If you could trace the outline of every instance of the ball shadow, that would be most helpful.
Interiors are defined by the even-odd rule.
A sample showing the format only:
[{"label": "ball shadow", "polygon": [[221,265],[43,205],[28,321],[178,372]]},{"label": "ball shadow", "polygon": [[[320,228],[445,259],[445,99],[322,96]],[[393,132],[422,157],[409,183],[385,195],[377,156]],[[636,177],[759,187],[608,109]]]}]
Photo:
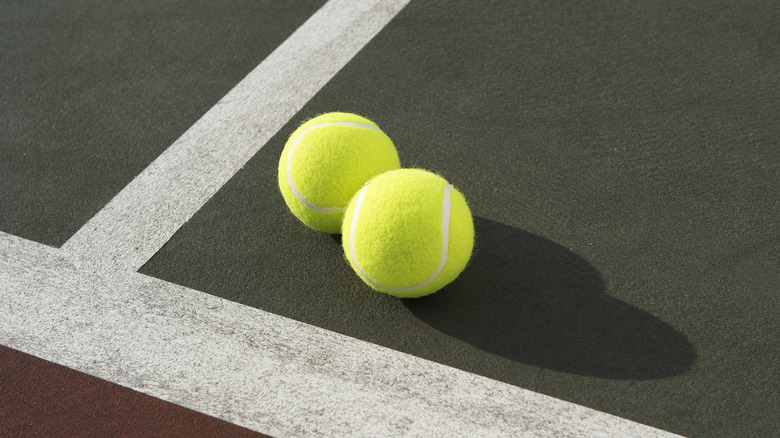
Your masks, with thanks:
[{"label": "ball shadow", "polygon": [[469,266],[456,281],[438,293],[418,299],[404,300],[404,304],[413,315],[440,331],[464,341],[482,350],[516,361],[558,371],[612,379],[656,379],[684,373],[696,359],[695,348],[682,333],[650,314],[604,294],[605,284],[596,269],[580,257],[562,246],[542,237],[493,221],[477,217],[475,223],[478,245]]}]

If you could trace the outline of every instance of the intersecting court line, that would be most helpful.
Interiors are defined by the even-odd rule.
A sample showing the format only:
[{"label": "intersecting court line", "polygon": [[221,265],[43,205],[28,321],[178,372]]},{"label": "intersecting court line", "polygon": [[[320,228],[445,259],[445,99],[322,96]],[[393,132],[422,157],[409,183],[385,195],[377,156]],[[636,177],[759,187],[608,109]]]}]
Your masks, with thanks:
[{"label": "intersecting court line", "polygon": [[258,431],[283,436],[412,435],[435,436],[671,436],[667,432],[265,312],[135,272],[282,126],[405,5],[409,0],[331,0],[109,203],[59,250],[0,232],[0,340],[2,344],[145,393]]},{"label": "intersecting court line", "polygon": [[57,249],[0,232],[0,343],[42,358],[245,427],[276,436],[401,436],[668,437],[674,435],[631,421],[332,332],[134,272],[118,271],[110,275],[78,268]]}]

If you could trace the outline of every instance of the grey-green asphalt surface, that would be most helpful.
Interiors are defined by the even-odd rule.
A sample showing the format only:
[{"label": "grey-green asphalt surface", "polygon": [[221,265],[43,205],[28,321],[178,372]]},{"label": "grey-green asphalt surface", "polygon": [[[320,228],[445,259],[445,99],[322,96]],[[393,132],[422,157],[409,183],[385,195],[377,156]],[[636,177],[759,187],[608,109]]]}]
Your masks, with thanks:
[{"label": "grey-green asphalt surface", "polygon": [[[141,269],[143,273],[364,340],[687,436],[772,436],[780,432],[780,343],[780,224],[779,84],[780,8],[775,2],[537,2],[412,1]],[[320,6],[322,2],[157,3],[153,4],[74,2],[8,2],[0,5],[1,87],[0,231],[58,247]],[[372,119],[395,141],[404,167],[423,167],[442,174],[466,196],[476,220],[477,245],[471,264],[457,281],[432,297],[404,301],[372,292],[349,270],[337,238],[307,230],[287,211],[276,184],[276,165],[287,136],[305,119],[333,110],[356,112]]]}]

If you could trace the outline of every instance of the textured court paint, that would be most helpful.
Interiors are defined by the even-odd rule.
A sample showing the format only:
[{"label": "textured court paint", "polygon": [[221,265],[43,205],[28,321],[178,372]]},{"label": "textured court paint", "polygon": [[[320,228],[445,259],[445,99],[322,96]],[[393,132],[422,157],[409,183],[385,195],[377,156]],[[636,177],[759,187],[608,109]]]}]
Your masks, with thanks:
[{"label": "textured court paint", "polygon": [[675,435],[637,423],[338,334],[137,273],[125,271],[101,272],[77,269],[55,249],[0,232],[0,340],[1,344],[242,426],[276,436],[450,436],[621,437],[630,436],[667,437]]},{"label": "textured court paint", "polygon": [[317,12],[126,187],[61,247],[76,256],[84,266],[91,266],[95,269],[138,269],[251,157],[381,29],[405,6],[408,0],[372,1],[331,0]]},{"label": "textured court paint", "polygon": [[[716,253],[726,258],[735,257],[730,265],[716,264],[714,269],[725,267],[733,270],[722,270],[733,288],[732,296],[739,297],[750,292],[750,286],[763,285],[758,280],[751,283],[747,277],[758,273],[758,268],[769,267],[766,271],[775,271],[777,258],[772,259],[772,265],[761,266],[767,259],[761,259],[752,250],[771,247],[772,241],[758,241],[757,233],[753,232],[767,223],[756,220],[756,216],[739,213],[746,220],[739,222],[727,222],[722,220],[725,217],[716,213],[740,205],[729,203],[729,196],[722,196],[734,194],[728,188],[716,184],[710,186],[716,190],[702,190],[702,184],[696,184],[697,177],[700,181],[711,182],[699,173],[703,170],[719,170],[719,169],[703,169],[678,154],[666,154],[653,155],[658,151],[650,146],[664,142],[672,143],[674,140],[682,140],[674,143],[684,146],[684,150],[695,151],[691,145],[705,146],[697,142],[702,139],[717,147],[717,139],[739,140],[732,132],[743,132],[733,127],[745,127],[744,135],[765,136],[776,131],[761,130],[762,124],[767,120],[739,103],[742,101],[734,98],[735,94],[746,96],[746,98],[762,102],[754,97],[773,97],[777,88],[767,87],[769,85],[761,76],[750,74],[751,67],[745,58],[755,54],[751,45],[740,46],[734,53],[739,54],[728,64],[737,67],[737,73],[747,73],[747,78],[740,76],[729,78],[728,87],[720,91],[706,86],[692,90],[700,90],[699,96],[685,93],[691,91],[686,85],[695,84],[712,84],[725,79],[718,75],[717,65],[705,62],[704,58],[712,58],[712,46],[704,45],[705,50],[694,50],[702,46],[684,46],[693,49],[684,55],[697,66],[700,66],[704,76],[691,76],[684,71],[668,68],[669,66],[685,66],[685,63],[676,63],[681,60],[664,56],[669,52],[658,50],[658,46],[648,45],[648,50],[628,50],[627,52],[648,60],[645,66],[650,68],[631,70],[640,63],[614,62],[596,70],[598,75],[581,74],[589,72],[582,70],[583,64],[571,64],[571,61],[581,59],[581,55],[593,55],[592,47],[601,47],[602,45],[592,39],[578,38],[571,41],[558,41],[556,37],[567,34],[543,34],[552,38],[524,39],[523,42],[531,43],[537,40],[558,42],[572,50],[572,56],[551,57],[548,49],[532,60],[537,62],[527,62],[528,57],[522,57],[526,66],[547,66],[548,61],[558,61],[559,64],[550,65],[550,74],[543,74],[538,83],[548,87],[555,84],[568,83],[572,86],[569,93],[530,94],[501,93],[509,98],[516,98],[522,101],[524,110],[538,118],[529,120],[526,116],[526,129],[517,137],[517,130],[502,131],[501,128],[506,126],[517,126],[517,119],[512,119],[516,114],[510,111],[502,111],[506,118],[496,120],[478,119],[483,113],[475,114],[477,120],[484,120],[492,123],[469,123],[468,127],[478,127],[490,126],[498,129],[507,141],[501,145],[522,145],[523,150],[528,150],[532,158],[533,146],[540,146],[539,149],[552,153],[559,150],[567,151],[565,145],[574,145],[572,161],[585,161],[601,157],[599,171],[594,171],[593,175],[602,175],[600,188],[608,195],[598,200],[606,201],[604,204],[591,203],[592,211],[584,211],[583,204],[588,204],[593,198],[571,197],[570,189],[588,182],[577,172],[569,172],[563,179],[558,172],[550,172],[547,179],[542,173],[549,171],[548,163],[531,160],[529,165],[523,166],[523,161],[505,159],[513,156],[503,155],[500,150],[491,150],[487,155],[482,148],[472,148],[479,151],[486,165],[495,165],[501,162],[517,164],[515,170],[513,168],[503,174],[492,169],[491,175],[503,176],[511,185],[492,185],[492,191],[483,191],[482,212],[490,212],[486,216],[511,224],[511,216],[517,212],[517,209],[505,209],[506,203],[493,202],[497,196],[507,198],[514,193],[507,188],[515,185],[521,179],[516,177],[527,172],[535,177],[524,180],[532,184],[531,190],[525,190],[532,195],[529,201],[534,201],[534,196],[538,202],[532,205],[540,207],[526,210],[528,215],[525,219],[539,228],[530,228],[541,234],[542,222],[548,222],[549,228],[544,228],[547,235],[580,254],[587,254],[586,258],[593,257],[592,263],[597,264],[599,269],[610,268],[613,272],[604,271],[607,274],[614,274],[614,271],[622,270],[625,274],[622,276],[608,278],[614,282],[612,292],[621,293],[633,287],[641,292],[642,285],[656,285],[655,289],[647,291],[648,299],[637,303],[649,307],[655,305],[653,312],[660,314],[668,308],[676,308],[687,317],[698,314],[706,314],[718,323],[712,326],[701,325],[697,329],[707,330],[714,338],[722,334],[728,339],[737,342],[745,339],[727,337],[732,328],[723,323],[724,319],[733,318],[734,304],[739,302],[729,301],[728,298],[719,302],[725,310],[721,315],[711,310],[721,311],[713,302],[706,302],[706,295],[700,293],[707,289],[727,289],[719,283],[724,281],[715,275],[707,279],[701,288],[692,287],[691,289],[678,287],[682,283],[674,281],[684,276],[696,282],[703,277],[702,273],[708,274],[705,265],[714,261],[712,254]],[[686,26],[684,38],[673,32],[666,32],[668,22],[643,20],[648,14],[641,12],[642,22],[660,26],[665,34],[676,41],[689,41],[702,44],[701,32],[711,30],[727,36],[733,35],[720,29],[727,20],[718,15],[711,20],[707,10],[690,18],[702,17],[711,26],[706,29]],[[445,107],[437,100],[437,97],[450,104],[447,108],[455,111],[466,111],[474,108],[472,97],[467,94],[434,93],[422,95],[425,99],[420,99],[437,110]],[[648,195],[640,190],[630,191],[634,187],[614,184],[614,175],[628,174],[637,169],[656,173],[649,175],[655,177],[650,181],[652,189],[657,189],[658,196]],[[616,79],[602,73],[616,67],[628,66],[627,76],[642,79],[637,82],[619,83],[614,87],[614,82],[603,87],[604,94],[577,94],[589,90],[588,80],[598,83]],[[736,165],[746,163],[745,155],[729,155],[729,151],[715,149],[711,155],[733,156],[734,164],[727,176],[733,178],[731,181],[738,187],[756,181],[744,172],[751,168]],[[716,234],[724,228],[733,229],[739,228],[742,245],[739,247],[726,245],[718,246],[716,249],[705,244],[708,242],[704,232],[713,232]],[[579,18],[584,16],[569,12],[568,7],[559,21],[539,20],[538,17],[530,16],[524,22],[523,17],[506,16],[509,21],[526,25],[528,23],[554,29],[557,23],[562,27],[573,27],[566,20],[583,21]],[[760,192],[748,191],[740,193],[745,202],[744,208],[750,212],[751,204],[778,205],[771,201],[777,198],[760,197]],[[743,123],[731,117],[714,117],[723,115],[716,111],[727,106],[719,106],[713,98],[726,98],[728,102],[736,102],[738,107],[728,105],[729,114],[741,114],[753,120],[753,123]],[[687,248],[697,251],[679,252],[680,247],[665,246],[665,233],[684,242],[695,240],[705,243],[700,246]],[[622,227],[609,228],[609,216],[604,211],[627,211],[635,216],[621,222]],[[474,172],[472,167],[475,163],[467,159],[440,164],[465,167],[454,171],[464,172],[467,167],[473,175],[476,183],[484,177],[482,172]],[[593,143],[602,141],[605,148],[601,156],[578,155],[580,149]],[[737,394],[723,391],[727,388],[719,384],[718,380],[709,380],[716,396],[727,394],[723,404],[734,405],[734,400],[730,397]],[[683,201],[689,206],[710,208],[684,208],[678,210],[665,210],[658,202],[669,200]],[[676,299],[652,303],[652,296],[663,293],[663,288],[673,287]],[[674,394],[675,398],[670,398],[670,403],[681,403],[695,400],[698,405],[703,401],[699,397],[687,397],[683,390]],[[632,271],[633,266],[628,262],[641,253],[642,258],[638,260],[646,270],[640,272]],[[570,103],[580,103],[584,101],[595,105],[595,118],[584,107],[570,105]],[[484,84],[486,91],[501,89],[500,82],[478,81],[479,84]],[[750,316],[756,313],[744,311],[740,316],[745,316],[743,326],[733,327],[738,330],[745,327],[754,328],[750,325]],[[665,185],[667,173],[676,173],[680,178],[674,181],[685,184]],[[620,45],[624,41],[632,40],[623,38],[608,38],[609,44],[618,44],[620,48],[632,49],[630,45]],[[697,113],[690,110],[692,105],[698,102],[709,110],[716,110]],[[472,47],[477,52],[490,54],[477,44],[464,44],[457,48]],[[750,35],[750,28],[755,28],[749,20],[745,21],[748,25],[740,29],[740,35]],[[585,213],[584,215],[560,215],[559,217],[550,213],[567,211],[561,207],[565,204],[570,213]],[[369,60],[370,65],[384,66],[378,63],[387,52],[377,51],[383,55]],[[636,172],[640,178],[634,178],[639,184],[647,184],[647,174]],[[738,369],[743,364],[749,367],[756,364],[734,362],[736,375],[745,368]],[[330,96],[338,95],[339,99],[345,98],[343,89],[335,88]],[[576,222],[570,219],[577,218],[577,222],[586,222],[589,229],[585,230],[573,225]],[[697,196],[686,199],[669,195],[681,192]],[[586,17],[587,21],[599,24],[599,21],[590,18],[602,16],[600,11]],[[724,357],[728,352],[710,349],[712,356]],[[651,236],[647,240],[629,239],[625,235]],[[679,131],[681,125],[690,130],[684,132],[687,135],[667,135]],[[659,263],[644,263],[663,251],[664,258],[656,257],[655,261],[662,261]],[[607,255],[614,255],[614,259],[624,258],[625,264],[613,263]],[[595,393],[596,386],[607,385],[615,382],[606,382],[605,379],[591,386]],[[642,410],[648,410],[647,399],[638,400]],[[645,203],[645,207],[639,209],[630,201],[639,200]],[[462,42],[456,37],[464,33],[459,29],[452,33],[454,41]],[[459,75],[457,69],[448,69],[454,76],[469,78],[470,75]],[[563,108],[565,115],[571,116],[573,114],[582,119],[556,116]],[[658,100],[643,99],[643,92],[658,97]],[[629,155],[634,158],[630,160],[618,160],[611,157]],[[550,193],[544,190],[544,184],[550,184],[553,196],[544,196]],[[395,88],[389,88],[404,99],[408,96]],[[328,103],[327,95],[312,107]],[[505,104],[501,108],[511,108],[511,104],[498,99],[499,104]],[[475,141],[470,145],[479,145],[485,143],[482,136],[477,137],[482,141]],[[727,10],[720,5],[712,5],[711,10]],[[626,89],[638,91],[639,95],[625,94]],[[658,70],[654,70],[652,63],[658,61],[675,61],[658,63]],[[643,235],[641,228],[646,225],[651,232]],[[763,163],[770,167],[776,160],[764,160]],[[396,70],[386,69],[388,76],[396,75]],[[591,35],[610,37],[595,30]],[[635,387],[646,385],[647,382],[629,384]],[[679,263],[682,257],[692,261],[691,263]],[[613,117],[616,112],[627,118],[623,119]],[[647,79],[647,76],[657,76],[657,82]],[[680,226],[678,234],[668,229]],[[488,210],[491,204],[502,211]],[[676,387],[679,380],[667,379]],[[765,354],[767,349],[760,349],[756,355]],[[377,90],[376,84],[371,84],[371,93]],[[496,237],[504,237],[499,231],[492,234]],[[669,98],[670,95],[679,97],[679,102]],[[604,57],[611,62],[621,58]],[[386,101],[383,104],[393,109],[394,106]],[[610,122],[625,122],[625,123],[604,123],[604,117]],[[672,121],[670,123],[659,123],[660,119]],[[576,166],[562,167],[568,170],[576,169]],[[659,275],[651,276],[646,273],[654,271]],[[345,76],[346,83],[355,77]],[[538,168],[538,173],[534,173],[529,167]],[[475,129],[473,135],[484,134]],[[468,90],[468,86],[457,89],[460,91]],[[500,58],[498,64],[484,63],[482,65],[500,65]],[[775,76],[767,74],[763,78],[774,78]],[[606,104],[609,111],[605,112],[602,106]],[[767,173],[777,168],[765,168]],[[357,77],[365,77],[363,70]],[[568,101],[560,97],[576,98]],[[425,91],[425,86],[414,91]],[[762,90],[759,95],[751,90]],[[357,102],[363,101],[358,93]],[[425,45],[419,46],[421,50],[427,49]],[[512,150],[512,147],[505,147],[504,151]],[[512,47],[508,45],[498,45],[497,47]],[[542,105],[539,102],[548,103],[549,107]],[[555,135],[545,135],[544,130]],[[756,41],[772,41],[758,38]],[[756,79],[755,83],[744,79]],[[664,172],[663,166],[672,172]],[[654,222],[650,219],[666,219]],[[400,33],[407,38],[409,33]],[[774,47],[767,42],[765,47]],[[621,23],[620,19],[610,23]],[[511,77],[516,78],[515,69]],[[610,11],[603,11],[607,17]],[[621,239],[614,239],[613,236],[620,236]],[[622,165],[628,163],[636,167]],[[617,240],[617,245],[609,245]],[[767,295],[767,299],[777,295]],[[769,58],[765,65],[770,66]],[[669,213],[675,216],[662,216]],[[201,245],[201,241],[196,242],[195,245]],[[533,28],[534,33],[541,31]],[[689,7],[689,3],[680,7]],[[666,41],[660,41],[662,47]],[[628,142],[628,154],[625,145]],[[718,324],[726,329],[719,329]],[[490,116],[502,114],[491,113]],[[765,308],[768,300],[763,302]],[[472,16],[462,13],[461,16]],[[764,113],[764,116],[775,113]],[[502,120],[512,123],[501,123]],[[672,75],[664,73],[671,71]],[[646,152],[645,158],[641,153]],[[719,46],[728,48],[733,46]],[[765,34],[771,37],[772,33]],[[547,327],[554,328],[552,324]],[[560,75],[556,80],[555,75]]]}]

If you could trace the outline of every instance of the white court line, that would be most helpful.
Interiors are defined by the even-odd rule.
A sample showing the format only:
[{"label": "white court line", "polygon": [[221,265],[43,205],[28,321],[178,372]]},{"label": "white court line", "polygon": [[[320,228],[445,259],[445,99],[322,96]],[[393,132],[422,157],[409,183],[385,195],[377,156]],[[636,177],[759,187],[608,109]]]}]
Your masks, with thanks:
[{"label": "white court line", "polygon": [[331,0],[311,17],[244,79],[116,196],[106,206],[63,245],[62,249],[79,258],[82,266],[97,270],[137,270],[209,199],[363,47],[407,4],[409,0]]},{"label": "white court line", "polygon": [[331,0],[82,228],[59,250],[0,233],[0,340],[2,344],[139,391],[262,432],[283,436],[392,436],[401,435],[444,436],[668,436],[672,435],[637,423],[338,334],[146,276],[135,272],[283,125],[406,4],[408,0]]},{"label": "white court line", "polygon": [[57,250],[0,232],[0,343],[54,362],[245,427],[276,436],[404,436],[667,437],[675,435],[634,422],[272,314],[134,272],[103,273],[76,269],[67,261],[57,257]]}]

